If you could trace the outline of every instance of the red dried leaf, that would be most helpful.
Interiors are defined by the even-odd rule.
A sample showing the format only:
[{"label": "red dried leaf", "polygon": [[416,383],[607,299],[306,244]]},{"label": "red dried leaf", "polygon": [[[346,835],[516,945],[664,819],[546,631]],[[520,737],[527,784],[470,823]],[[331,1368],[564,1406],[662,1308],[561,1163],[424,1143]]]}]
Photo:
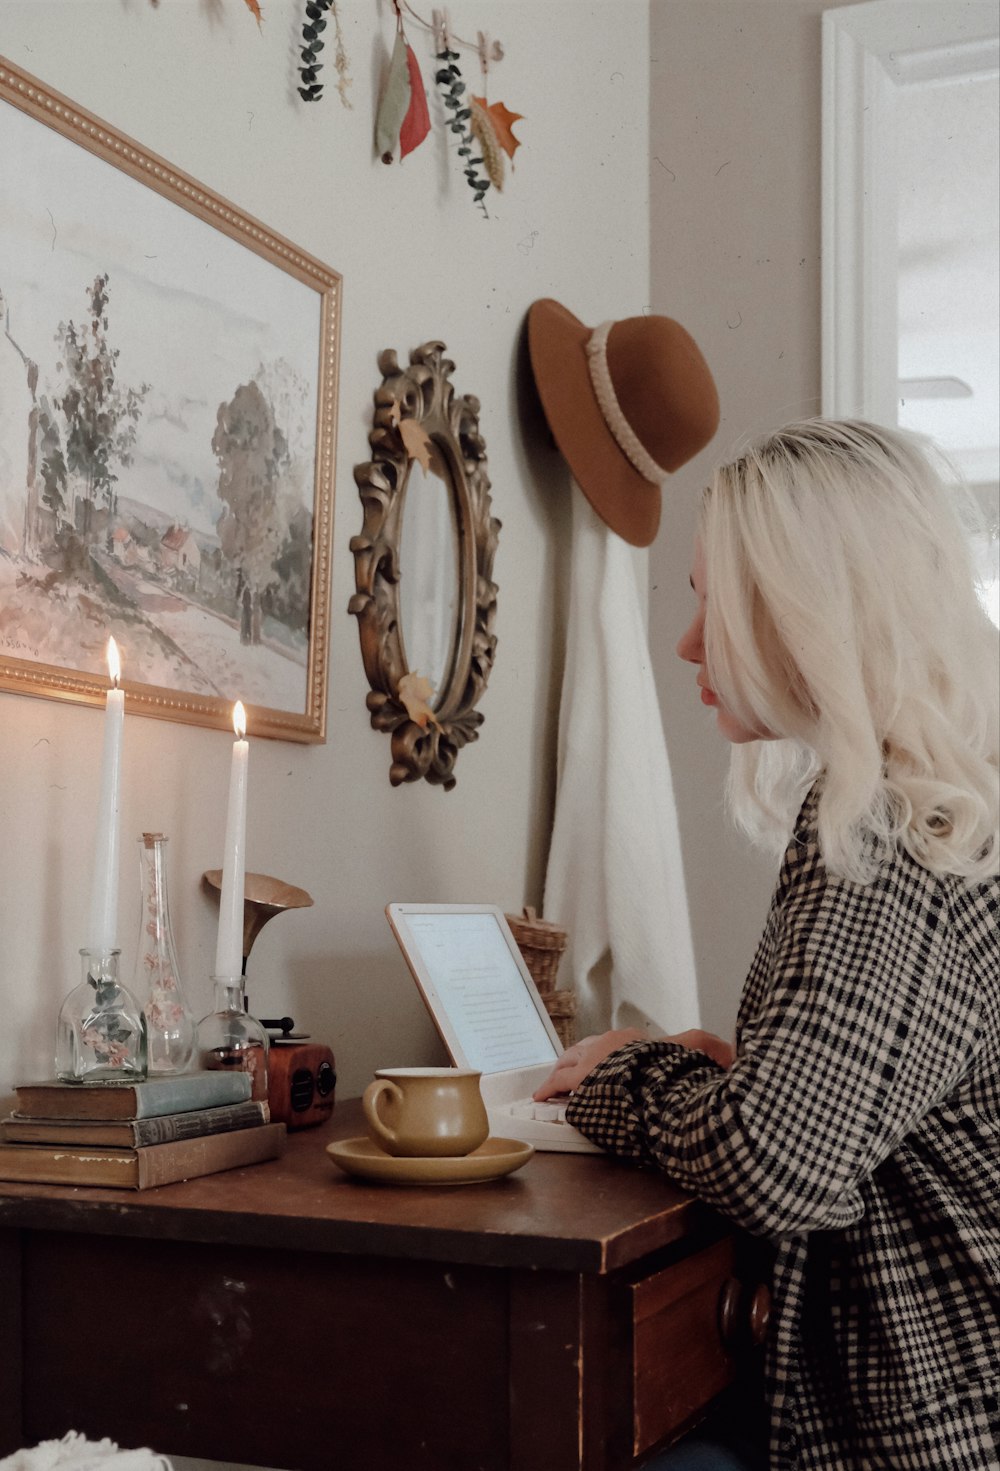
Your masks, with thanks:
[{"label": "red dried leaf", "polygon": [[244,0],[245,3],[257,22],[258,26],[261,27],[262,15],[259,0]]},{"label": "red dried leaf", "polygon": [[427,100],[418,63],[411,47],[407,44],[407,59],[411,94],[409,107],[400,129],[400,160],[416,148],[426,137],[430,129],[430,120]]}]

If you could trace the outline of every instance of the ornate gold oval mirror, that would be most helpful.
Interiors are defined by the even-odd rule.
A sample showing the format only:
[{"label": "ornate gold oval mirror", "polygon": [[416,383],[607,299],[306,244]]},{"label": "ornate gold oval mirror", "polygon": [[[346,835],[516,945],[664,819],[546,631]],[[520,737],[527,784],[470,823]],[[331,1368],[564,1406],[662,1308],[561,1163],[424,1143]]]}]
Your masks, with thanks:
[{"label": "ornate gold oval mirror", "polygon": [[373,459],[354,468],[365,515],[361,534],[351,539],[357,589],[347,608],[357,617],[364,667],[371,689],[366,700],[373,728],[391,733],[390,781],[394,785],[423,778],[449,789],[455,785],[454,764],[461,746],[476,738],[483,716],[475,707],[487,683],[495,654],[496,586],[490,578],[501,523],[491,516],[485,445],[479,431],[479,401],[471,395],[457,396],[449,379],[455,365],[444,357],[444,343],[432,340],[411,351],[409,367],[402,369],[392,348],[377,358],[383,381],[374,396],[374,423],[369,438]]}]

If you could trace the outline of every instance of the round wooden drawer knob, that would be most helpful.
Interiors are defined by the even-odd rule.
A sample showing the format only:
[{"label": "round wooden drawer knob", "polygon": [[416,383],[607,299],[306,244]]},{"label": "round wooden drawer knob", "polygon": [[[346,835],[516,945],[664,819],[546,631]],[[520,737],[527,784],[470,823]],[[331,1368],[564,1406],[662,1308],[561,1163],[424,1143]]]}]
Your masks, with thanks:
[{"label": "round wooden drawer knob", "polygon": [[718,1309],[718,1324],[720,1337],[724,1346],[729,1349],[734,1346],[738,1335],[738,1312],[742,1286],[736,1278],[729,1278],[723,1284],[720,1290]]},{"label": "round wooden drawer knob", "polygon": [[769,1288],[764,1284],[759,1284],[754,1290],[750,1303],[749,1316],[749,1321],[751,1340],[756,1347],[762,1345],[766,1339],[769,1323],[771,1307],[771,1294]]}]

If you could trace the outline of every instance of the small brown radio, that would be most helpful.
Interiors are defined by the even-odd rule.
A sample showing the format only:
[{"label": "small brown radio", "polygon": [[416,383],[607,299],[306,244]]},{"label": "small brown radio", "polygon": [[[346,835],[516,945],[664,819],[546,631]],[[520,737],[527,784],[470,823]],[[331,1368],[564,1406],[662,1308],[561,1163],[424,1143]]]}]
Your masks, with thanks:
[{"label": "small brown radio", "polygon": [[[272,1121],[285,1123],[289,1131],[316,1126],[328,1120],[334,1108],[336,1083],[335,1058],[329,1046],[300,1039],[292,1034],[292,1018],[283,1018],[278,1021],[262,1019],[262,1024],[272,1033],[268,1061],[268,1099]],[[274,1036],[274,1029],[279,1029],[280,1035]]]}]

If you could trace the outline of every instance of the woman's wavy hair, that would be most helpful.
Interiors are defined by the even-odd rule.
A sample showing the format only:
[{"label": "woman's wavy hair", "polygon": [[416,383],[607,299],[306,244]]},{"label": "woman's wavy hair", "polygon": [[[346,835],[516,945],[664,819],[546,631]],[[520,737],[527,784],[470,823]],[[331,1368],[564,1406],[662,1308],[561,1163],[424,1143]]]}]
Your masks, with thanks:
[{"label": "woman's wavy hair", "polygon": [[932,873],[980,880],[997,871],[1000,848],[1000,638],[978,598],[966,514],[973,502],[927,443],[909,434],[858,421],[810,419],[763,438],[717,472],[703,499],[700,530],[707,568],[706,657],[710,683],[741,724],[779,737],[734,747],[727,792],[735,819],[754,839],[780,851],[806,790],[819,777],[818,836],[830,872],[861,884],[871,881],[886,858],[900,846]]}]

